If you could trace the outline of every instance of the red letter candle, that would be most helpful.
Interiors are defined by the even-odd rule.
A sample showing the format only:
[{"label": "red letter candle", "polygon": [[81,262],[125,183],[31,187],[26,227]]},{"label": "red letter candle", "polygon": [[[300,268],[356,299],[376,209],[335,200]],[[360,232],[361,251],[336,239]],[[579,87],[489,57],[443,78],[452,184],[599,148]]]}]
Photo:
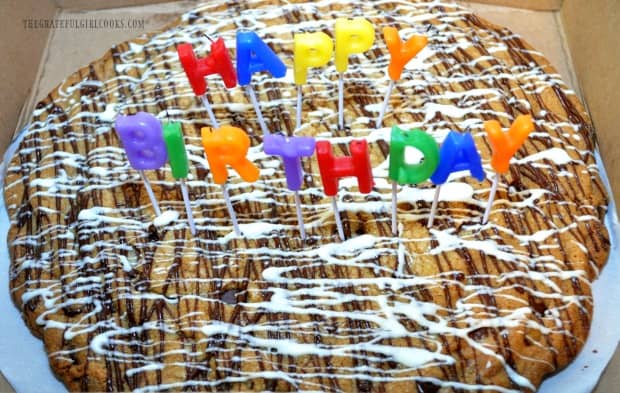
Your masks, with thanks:
[{"label": "red letter candle", "polygon": [[220,37],[211,44],[210,53],[207,57],[198,59],[195,54],[192,46],[188,43],[179,44],[177,48],[178,56],[193,90],[196,96],[201,96],[204,105],[209,115],[212,125],[217,128],[219,125],[214,115],[206,94],[207,89],[206,76],[216,74],[221,76],[227,88],[232,88],[236,86],[237,80],[236,74],[228,51],[225,45],[224,40]]},{"label": "red letter candle", "polygon": [[319,168],[325,194],[334,197],[332,201],[337,226],[340,238],[344,241],[344,234],[335,197],[338,191],[338,183],[341,178],[353,176],[357,178],[359,191],[365,194],[370,193],[374,184],[367,142],[365,139],[351,141],[349,145],[351,156],[339,157],[334,157],[331,144],[327,141],[320,141],[316,143],[316,151]]}]

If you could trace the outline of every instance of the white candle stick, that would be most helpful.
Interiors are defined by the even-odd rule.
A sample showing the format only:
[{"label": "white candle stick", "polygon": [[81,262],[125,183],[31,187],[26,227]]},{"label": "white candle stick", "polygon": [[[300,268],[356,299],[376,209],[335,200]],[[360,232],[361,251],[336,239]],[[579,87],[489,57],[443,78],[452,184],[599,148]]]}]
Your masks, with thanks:
[{"label": "white candle stick", "polygon": [[236,214],[233,208],[228,191],[226,184],[222,184],[222,190],[225,201],[233,226],[235,233],[237,236],[241,236],[241,234],[237,219]]},{"label": "white candle stick", "polygon": [[437,186],[435,192],[433,200],[430,214],[427,226],[427,228],[431,228],[433,225],[436,212],[440,193],[441,187],[442,186]]},{"label": "white candle stick", "polygon": [[306,238],[306,234],[304,224],[303,214],[302,214],[300,197],[298,191],[295,191],[294,194],[296,209],[297,216],[300,234],[302,240]]},{"label": "white candle stick", "polygon": [[214,114],[210,103],[206,93],[205,94],[201,96],[201,99],[205,108],[206,108],[208,114],[210,118],[211,123],[214,128],[219,128],[219,124]]},{"label": "white candle stick", "polygon": [[302,122],[302,86],[298,84],[297,89],[297,98],[296,119],[296,129],[300,129]]},{"label": "white candle stick", "polygon": [[263,135],[267,135],[270,134],[265,122],[254,90],[251,84],[247,84],[246,91],[254,107]]},{"label": "white candle stick", "polygon": [[190,203],[188,189],[185,180],[181,178],[179,181],[182,194],[184,201],[186,211],[191,234],[194,235],[196,234],[196,229],[192,211]]},{"label": "white candle stick", "polygon": [[393,181],[392,184],[392,233],[395,237],[398,233],[397,218],[397,182]]},{"label": "white candle stick", "polygon": [[332,199],[332,205],[336,223],[337,228],[339,236],[342,241],[346,240],[345,239],[343,228],[337,204],[337,200],[334,196]]},{"label": "white candle stick", "polygon": [[384,98],[384,100],[380,109],[380,113],[378,119],[376,123],[376,128],[378,128],[382,127],[382,121],[388,106],[390,97],[394,86],[394,81],[390,79],[390,82]]},{"label": "white candle stick", "polygon": [[342,130],[344,129],[344,91],[343,93],[344,88],[343,73],[339,73],[338,86],[338,108],[339,114],[338,112],[339,119],[338,117],[339,123],[339,129]]},{"label": "white candle stick", "polygon": [[156,199],[150,183],[148,179],[144,173],[144,171],[139,171],[139,173],[141,177],[148,195],[151,201],[153,207],[157,216],[160,216],[162,213],[159,206],[157,199]]},{"label": "white candle stick", "polygon": [[498,186],[499,180],[499,174],[496,173],[491,188],[487,206],[486,207],[482,222],[483,225],[487,223],[489,218],[493,202],[494,202],[495,197]]}]

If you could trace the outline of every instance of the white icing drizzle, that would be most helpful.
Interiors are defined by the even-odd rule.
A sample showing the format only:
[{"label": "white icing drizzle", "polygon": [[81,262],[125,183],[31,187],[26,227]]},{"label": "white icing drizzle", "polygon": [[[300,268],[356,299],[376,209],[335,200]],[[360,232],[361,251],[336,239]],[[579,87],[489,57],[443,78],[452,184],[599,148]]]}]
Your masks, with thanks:
[{"label": "white icing drizzle", "polygon": [[[209,173],[197,133],[185,137],[193,172],[187,184],[199,197],[191,201],[199,234],[179,250],[176,231],[189,232],[175,182],[167,167],[148,175],[166,212],[154,219],[147,198],[114,207],[111,199],[92,201],[75,215],[75,224],[41,224],[33,234],[15,233],[12,248],[31,247],[51,239],[65,239],[67,246],[38,254],[22,253],[14,260],[11,274],[66,263],[67,274],[46,284],[29,277],[19,288],[22,304],[39,297],[45,307],[36,322],[45,329],[61,329],[66,341],[87,334],[91,342],[50,353],[50,357],[72,359],[72,353],[88,351],[89,362],[114,361],[128,378],[142,378],[136,392],[221,386],[264,379],[281,380],[298,390],[339,390],[329,381],[355,379],[376,384],[409,381],[462,390],[511,392],[537,388],[504,357],[499,344],[477,340],[474,334],[482,329],[507,330],[521,328],[544,335],[557,334],[574,339],[565,326],[569,306],[586,310],[592,296],[568,293],[563,286],[576,280],[588,288],[588,275],[561,258],[562,235],[578,229],[577,224],[554,220],[548,229],[510,228],[501,219],[478,225],[491,183],[472,181],[465,172],[453,175],[440,194],[441,204],[450,203],[450,209],[439,209],[437,221],[449,222],[425,232],[411,232],[406,222],[426,223],[434,190],[429,184],[399,187],[400,237],[354,233],[345,241],[319,235],[321,228],[335,226],[328,199],[324,198],[314,161],[309,183],[300,192],[311,243],[299,243],[291,195],[286,188],[279,158],[265,155],[256,139],[247,156],[261,167],[261,180],[247,185],[232,171],[229,187],[233,203],[238,209],[259,208],[239,215],[242,238],[233,233],[219,187],[197,173]],[[233,16],[218,5],[207,5],[182,17],[185,24],[117,49],[116,77],[104,82],[89,80],[61,84],[58,91],[67,119],[53,112],[51,103],[36,109],[17,160],[8,169],[9,174],[27,172],[6,185],[7,193],[27,182],[34,215],[49,217],[69,214],[56,208],[55,199],[77,202],[84,195],[140,186],[138,174],[130,168],[121,147],[101,144],[105,137],[115,138],[112,123],[117,113],[149,108],[162,120],[171,117],[189,127],[204,124],[205,114],[193,95],[172,47],[178,42],[192,42],[201,57],[209,44],[203,33],[224,38],[228,47],[234,47],[234,26],[255,30],[271,45],[292,47],[292,31],[332,29],[335,17],[361,13],[380,28],[384,16],[376,9],[390,6],[390,18],[404,36],[425,33],[431,21],[430,44],[407,67],[390,111],[411,120],[400,128],[421,127],[441,142],[450,129],[470,129],[479,147],[484,145],[483,119],[496,118],[509,125],[511,115],[489,108],[504,103],[528,112],[533,105],[523,96],[556,88],[574,98],[559,76],[540,66],[507,66],[499,56],[517,36],[488,31],[484,34],[460,24],[467,11],[438,2],[378,1],[350,10],[348,6],[316,20],[274,25],[270,19],[294,10],[306,16],[327,9],[333,0],[322,1],[260,8],[252,5]],[[517,172],[531,168],[571,180],[580,170],[595,179],[598,171],[580,133],[584,125],[542,109],[536,116],[537,131],[532,135],[539,152],[513,159],[511,164]],[[307,112],[299,135],[313,135],[344,145],[354,138],[366,138],[374,150],[389,139],[390,128],[373,129],[381,98],[379,93],[364,107],[365,115],[350,119],[351,133],[333,135],[336,118],[335,106],[318,106]],[[388,159],[374,164],[375,187],[369,199],[358,193],[355,180],[345,179],[340,183],[339,208],[353,224],[375,214],[377,225],[389,226],[390,184],[387,180]],[[452,367],[458,362],[441,337],[461,340],[480,357],[479,369],[497,369],[508,377],[511,387],[419,375],[428,368]],[[545,188],[515,189],[503,179],[493,210],[499,215],[546,213],[553,191]],[[467,280],[459,281],[446,264],[440,274],[416,275],[416,265],[449,259],[462,250],[479,253],[500,267],[500,273],[467,273]],[[385,70],[388,60],[382,40],[377,41],[373,61],[362,58],[350,64],[346,84],[373,83],[380,93],[388,83]],[[225,124],[238,114],[252,120],[253,109],[238,89],[226,93],[217,79],[208,78],[215,111]],[[283,98],[260,101],[265,114],[277,109],[293,114],[292,72],[277,82],[261,73],[254,76],[255,89],[263,96],[278,88]],[[189,372],[208,369],[204,356],[219,353],[214,370],[224,376],[215,379],[202,377],[158,383],[144,375],[180,368]],[[330,64],[319,72],[311,72],[306,101],[333,92],[334,65]],[[458,290],[461,297],[446,307],[425,300],[411,288],[448,288]],[[247,320],[263,315],[256,324],[224,320],[233,310],[214,288],[233,288],[247,296],[234,306]],[[316,363],[280,369],[275,357],[353,359],[329,369]],[[533,308],[509,291],[517,287],[551,303],[542,316],[532,318]],[[134,326],[128,321],[146,299],[164,308],[162,319],[155,316]],[[599,223],[596,206],[577,208],[577,202],[564,198],[560,203],[575,208],[575,222]],[[477,39],[488,53],[462,64],[448,56],[472,47]],[[71,141],[91,147],[83,154],[51,149],[45,132],[57,132],[54,142],[69,150]],[[515,300],[516,306],[500,309],[484,304],[483,296]],[[197,305],[225,309],[217,321]],[[451,89],[456,83],[477,81],[477,88],[460,91]],[[171,272],[182,267],[196,274],[171,279]],[[323,270],[359,273],[335,277],[319,274]],[[152,348],[161,334],[172,347]],[[589,251],[577,235],[572,241],[584,255]],[[13,226],[18,224],[17,202],[12,202]],[[82,309],[75,317],[65,317],[63,309]],[[237,270],[263,269],[250,278]],[[75,99],[75,93],[90,89],[97,93]],[[264,361],[266,369],[240,367]],[[147,240],[153,223],[158,240]],[[235,102],[222,101],[227,93],[235,96]],[[110,307],[120,308],[115,315],[104,311]],[[522,50],[523,55],[540,56],[537,52]],[[149,95],[158,87],[162,98]],[[270,208],[277,209],[279,216],[271,217]],[[528,355],[510,354],[519,361]],[[182,344],[190,341],[201,350]],[[397,365],[385,369],[386,361]]]}]

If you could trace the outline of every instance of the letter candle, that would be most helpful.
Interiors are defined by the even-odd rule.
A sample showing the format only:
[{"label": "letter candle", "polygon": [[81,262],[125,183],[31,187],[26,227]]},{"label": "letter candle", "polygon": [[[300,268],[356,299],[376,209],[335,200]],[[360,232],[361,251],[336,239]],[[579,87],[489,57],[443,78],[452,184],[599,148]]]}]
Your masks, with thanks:
[{"label": "letter candle", "polygon": [[301,163],[301,157],[308,157],[313,154],[315,147],[315,140],[311,137],[287,137],[283,135],[272,134],[265,136],[263,140],[265,154],[278,155],[282,157],[288,187],[294,194],[300,235],[302,239],[306,239],[303,216],[301,209],[301,204],[299,195],[299,191],[303,182],[303,169]]},{"label": "letter candle", "polygon": [[345,238],[336,198],[340,178],[352,176],[357,178],[359,191],[364,194],[370,193],[374,184],[370,159],[367,142],[364,138],[359,140],[352,140],[349,145],[351,156],[341,157],[333,157],[332,147],[329,141],[320,141],[316,143],[316,150],[318,163],[325,194],[332,197],[332,205],[334,212],[338,233],[341,240],[345,240]]},{"label": "letter candle", "polygon": [[[418,129],[411,131],[405,131],[394,125],[391,132],[388,178],[392,181],[392,232],[395,237],[398,233],[397,220],[397,184],[405,185],[406,184],[415,185],[423,182],[429,179],[439,164],[439,148],[437,143],[433,137],[426,133]],[[423,159],[418,163],[407,163],[405,157],[405,150],[408,146],[416,149],[423,154]]]},{"label": "letter candle", "polygon": [[279,78],[284,77],[286,73],[286,66],[278,57],[270,47],[263,41],[259,37],[255,32],[247,31],[238,31],[236,38],[237,62],[237,72],[239,85],[246,87],[246,91],[253,105],[262,131],[264,136],[270,133],[266,125],[254,90],[251,83],[252,74],[256,72],[266,71],[270,72],[272,76]]},{"label": "letter candle", "polygon": [[363,18],[348,19],[346,18],[338,18],[335,23],[335,61],[336,69],[339,73],[338,86],[338,107],[339,115],[338,119],[339,129],[344,129],[344,88],[343,75],[348,66],[348,57],[352,54],[365,52],[371,48],[374,42],[374,35],[375,31],[373,25],[367,20]]},{"label": "letter candle", "polygon": [[491,165],[495,173],[488,201],[482,221],[482,224],[486,224],[489,218],[491,209],[497,189],[500,175],[508,172],[510,160],[523,144],[529,135],[534,129],[534,124],[530,115],[520,115],[513,122],[507,133],[502,132],[500,123],[496,120],[492,120],[484,122],[484,127],[487,133],[492,149]]},{"label": "letter candle", "polygon": [[326,34],[322,32],[316,32],[312,33],[302,33],[294,35],[294,78],[297,88],[296,129],[300,128],[302,123],[302,85],[306,83],[307,79],[307,71],[309,67],[321,67],[327,64],[333,53],[333,43],[330,37]]},{"label": "letter candle", "polygon": [[226,185],[228,174],[227,165],[230,165],[239,175],[244,181],[253,182],[257,180],[259,176],[259,169],[251,162],[246,157],[250,144],[250,139],[247,133],[240,128],[229,126],[223,126],[215,130],[204,126],[201,130],[202,142],[206,157],[215,183],[222,185],[222,190],[226,205],[230,215],[234,230],[237,236],[241,235],[236,215],[232,205]]},{"label": "letter candle", "polygon": [[195,236],[196,230],[193,215],[190,203],[188,189],[185,180],[189,172],[189,164],[187,152],[183,137],[181,123],[177,122],[163,124],[163,137],[167,151],[172,174],[175,179],[179,181],[180,186],[184,202],[191,234]]},{"label": "letter candle", "polygon": [[162,135],[162,127],[160,121],[154,116],[148,113],[143,112],[139,112],[134,115],[123,116],[119,115],[116,119],[115,126],[117,133],[126,152],[130,165],[139,172],[150,200],[157,216],[161,215],[161,211],[150,184],[143,170],[153,170],[158,169],[164,165],[167,159],[166,149]]},{"label": "letter candle", "polygon": [[211,43],[210,53],[207,57],[198,59],[195,54],[192,45],[188,43],[179,44],[177,47],[178,56],[193,90],[196,96],[200,96],[209,116],[212,126],[218,128],[219,124],[214,114],[206,92],[207,90],[206,76],[214,74],[219,74],[222,78],[226,87],[231,88],[235,87],[237,82],[237,77],[228,52],[223,39],[221,37]]},{"label": "letter candle", "polygon": [[402,72],[407,63],[412,59],[427,45],[428,39],[426,36],[413,36],[403,43],[396,28],[392,27],[385,27],[383,30],[384,39],[390,53],[390,62],[388,68],[388,73],[390,80],[383,103],[380,109],[380,113],[376,124],[376,128],[382,127],[382,123],[395,82],[400,79]]},{"label": "letter candle", "polygon": [[433,200],[429,219],[427,227],[430,228],[433,224],[439,198],[441,187],[447,181],[450,174],[460,171],[468,170],[473,177],[480,181],[485,178],[485,174],[482,165],[480,156],[477,150],[472,136],[470,132],[462,133],[450,131],[444,141],[440,149],[439,156],[439,163],[436,170],[431,177],[431,181],[437,185]]}]

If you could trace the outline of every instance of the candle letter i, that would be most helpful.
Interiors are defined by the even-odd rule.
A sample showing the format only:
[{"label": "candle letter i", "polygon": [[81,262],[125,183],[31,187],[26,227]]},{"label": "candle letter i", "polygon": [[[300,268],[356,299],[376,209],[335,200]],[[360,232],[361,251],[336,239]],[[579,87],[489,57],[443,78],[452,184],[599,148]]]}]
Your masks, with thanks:
[{"label": "candle letter i", "polygon": [[388,68],[388,73],[390,80],[382,106],[380,110],[380,114],[376,124],[376,128],[382,127],[382,123],[395,82],[399,80],[403,70],[407,63],[421,51],[426,45],[428,41],[427,37],[423,36],[413,36],[403,43],[396,28],[392,27],[384,27],[383,32],[385,41],[390,53],[390,62]]},{"label": "candle letter i", "polygon": [[183,138],[181,123],[176,122],[164,124],[163,135],[167,150],[171,169],[173,177],[179,181],[188,219],[191,234],[196,235],[196,230],[191,207],[189,199],[189,195],[185,179],[188,175],[189,169],[189,165],[187,153]]},{"label": "candle letter i", "polygon": [[241,235],[236,216],[227,190],[226,183],[228,176],[228,172],[227,165],[230,165],[239,175],[244,181],[253,182],[257,180],[259,176],[259,169],[246,158],[247,153],[250,146],[250,138],[242,129],[230,126],[224,126],[214,131],[207,127],[201,128],[202,142],[212,175],[215,183],[222,185],[222,190],[227,208],[229,212],[233,225],[234,230],[237,236]]},{"label": "candle letter i", "polygon": [[252,74],[255,72],[268,71],[276,78],[280,78],[286,76],[286,67],[269,46],[259,38],[256,33],[249,31],[238,31],[236,37],[237,67],[238,81],[240,86],[246,86],[247,93],[253,105],[262,131],[264,136],[270,133],[266,125],[254,90],[251,83]]},{"label": "candle letter i", "polygon": [[487,121],[484,124],[492,149],[492,154],[491,165],[496,173],[492,185],[486,209],[483,217],[482,224],[486,224],[488,220],[499,182],[499,175],[508,172],[510,160],[523,144],[529,135],[534,129],[534,124],[530,115],[520,115],[515,119],[507,133],[504,133],[499,122],[495,120]]},{"label": "candle letter i", "polygon": [[345,238],[336,198],[340,178],[351,176],[356,177],[358,181],[359,192],[366,194],[370,193],[374,184],[367,142],[365,139],[360,140],[352,140],[349,145],[351,156],[345,157],[333,157],[332,147],[329,141],[320,141],[316,143],[316,150],[318,163],[325,194],[333,197],[332,202],[337,228],[341,241]]},{"label": "candle letter i", "polygon": [[161,215],[161,211],[150,184],[143,170],[153,170],[158,169],[164,165],[167,159],[166,149],[162,135],[162,127],[160,121],[154,116],[148,113],[143,112],[139,112],[134,115],[122,116],[118,116],[116,120],[115,126],[117,133],[126,152],[130,165],[139,172],[147,192],[157,216]]},{"label": "candle letter i", "polygon": [[363,18],[348,19],[344,18],[338,18],[335,23],[335,61],[336,69],[339,73],[338,86],[338,93],[339,129],[344,129],[344,91],[343,73],[347,70],[348,64],[348,57],[352,54],[365,52],[371,48],[374,42],[374,28],[370,22]]},{"label": "candle letter i", "polygon": [[264,138],[264,151],[268,154],[281,156],[284,163],[284,167],[288,188],[294,192],[297,216],[300,233],[302,239],[306,238],[299,194],[299,191],[303,182],[303,169],[301,165],[301,156],[311,156],[315,148],[315,140],[311,137],[292,137],[288,138],[282,135],[266,135]]},{"label": "candle letter i", "polygon": [[[407,132],[402,130],[396,126],[393,126],[391,133],[389,163],[389,169],[388,176],[392,182],[392,231],[393,235],[397,235],[398,231],[397,224],[397,184],[405,184],[414,185],[426,181],[434,172],[439,162],[439,148],[434,138],[428,134],[418,129]],[[416,149],[423,155],[423,159],[418,163],[407,163],[405,157],[405,151],[406,147],[411,147]]]},{"label": "candle letter i", "polygon": [[221,37],[211,44],[211,53],[205,58],[198,59],[195,54],[192,45],[188,43],[178,44],[177,49],[178,55],[187,77],[196,96],[200,96],[204,106],[208,113],[212,126],[216,128],[219,126],[212,109],[206,93],[207,89],[206,76],[214,74],[219,74],[222,78],[226,87],[231,88],[235,87],[237,82],[237,77],[228,51],[222,38]]},{"label": "candle letter i", "polygon": [[477,150],[471,133],[461,133],[450,131],[444,141],[440,149],[440,159],[438,167],[431,177],[431,181],[437,185],[435,192],[428,223],[428,228],[432,227],[434,220],[440,194],[441,186],[446,183],[451,173],[468,170],[473,177],[480,181],[485,178],[485,174],[482,165],[480,156]]},{"label": "candle letter i", "polygon": [[314,33],[303,33],[294,35],[294,79],[297,86],[296,129],[300,128],[302,123],[302,85],[306,83],[307,78],[308,67],[321,67],[328,63],[333,53],[333,43],[330,37],[326,34],[322,32],[316,32]]}]

